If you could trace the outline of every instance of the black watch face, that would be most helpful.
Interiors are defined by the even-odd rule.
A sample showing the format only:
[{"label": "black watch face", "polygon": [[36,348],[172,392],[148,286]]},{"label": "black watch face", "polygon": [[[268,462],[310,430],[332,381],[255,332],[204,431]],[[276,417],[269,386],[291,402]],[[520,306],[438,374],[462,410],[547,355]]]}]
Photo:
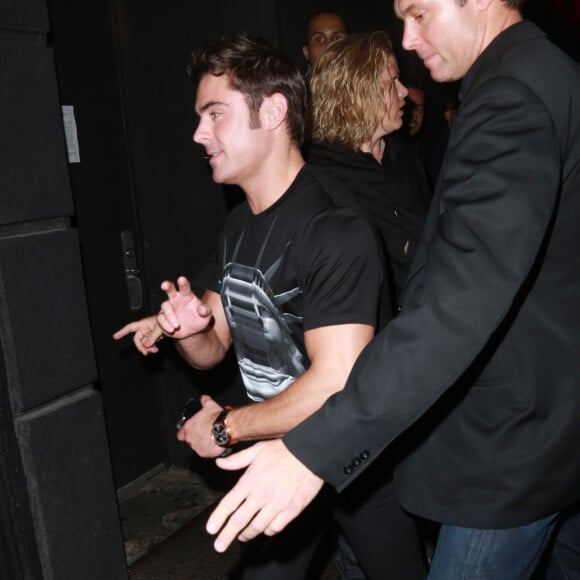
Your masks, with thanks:
[{"label": "black watch face", "polygon": [[213,438],[217,445],[225,447],[229,444],[229,436],[225,425],[221,423],[218,423],[213,425],[212,434]]}]

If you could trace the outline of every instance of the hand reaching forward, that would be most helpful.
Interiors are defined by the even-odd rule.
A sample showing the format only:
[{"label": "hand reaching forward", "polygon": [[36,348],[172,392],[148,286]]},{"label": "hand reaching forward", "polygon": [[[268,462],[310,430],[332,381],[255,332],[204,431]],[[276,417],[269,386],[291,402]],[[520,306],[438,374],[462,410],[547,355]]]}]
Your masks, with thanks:
[{"label": "hand reaching forward", "polygon": [[237,483],[220,502],[209,518],[205,529],[212,535],[219,532],[213,548],[218,552],[224,552],[236,538],[241,541],[249,541],[261,533],[271,536],[281,532],[293,519],[297,517],[319,492],[324,482],[290,453],[281,440],[272,440],[258,443],[227,458],[218,458],[217,463],[220,468],[230,470],[247,469]]},{"label": "hand reaching forward", "polygon": [[155,344],[166,335],[177,339],[184,338],[205,330],[212,320],[211,309],[200,300],[192,291],[188,280],[184,276],[177,279],[177,290],[173,282],[165,281],[161,284],[161,289],[166,292],[168,300],[164,301],[158,315],[151,316],[129,323],[114,333],[113,338],[118,340],[133,332],[133,341],[137,349],[145,356],[151,353],[158,353],[158,348]]},{"label": "hand reaching forward", "polygon": [[164,336],[161,327],[156,323],[157,316],[153,315],[128,324],[117,331],[113,334],[113,339],[118,340],[134,332],[133,341],[137,349],[145,356],[151,353],[158,353],[158,348],[155,344]]},{"label": "hand reaching forward", "polygon": [[183,339],[204,331],[210,324],[212,320],[212,310],[194,294],[186,277],[182,276],[177,279],[177,289],[171,281],[165,281],[161,284],[161,288],[167,295],[167,300],[162,303],[160,312],[157,317],[157,322],[165,334],[175,339]]}]

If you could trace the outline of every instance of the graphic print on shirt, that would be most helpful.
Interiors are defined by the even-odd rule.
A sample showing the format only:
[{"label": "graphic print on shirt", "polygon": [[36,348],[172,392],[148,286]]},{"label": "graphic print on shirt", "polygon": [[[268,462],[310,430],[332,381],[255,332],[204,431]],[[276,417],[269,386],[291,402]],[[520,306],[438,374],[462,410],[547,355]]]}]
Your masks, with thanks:
[{"label": "graphic print on shirt", "polygon": [[238,263],[235,260],[245,232],[242,232],[230,260],[225,259],[226,250],[224,246],[224,268],[221,286],[221,297],[229,327],[241,374],[248,396],[253,400],[258,402],[271,398],[284,390],[300,375],[305,371],[304,357],[297,345],[288,326],[288,320],[300,320],[296,317],[283,312],[281,306],[302,292],[299,287],[295,287],[275,296],[269,282],[282,263],[282,255],[263,273],[258,267],[274,225],[273,223],[256,260],[256,266],[250,266]]}]

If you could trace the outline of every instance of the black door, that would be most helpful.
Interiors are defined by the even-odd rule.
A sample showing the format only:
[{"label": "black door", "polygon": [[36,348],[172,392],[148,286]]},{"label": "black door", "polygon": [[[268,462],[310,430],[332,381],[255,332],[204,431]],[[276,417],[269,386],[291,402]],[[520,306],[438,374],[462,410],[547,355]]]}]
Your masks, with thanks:
[{"label": "black door", "polygon": [[[89,311],[98,367],[99,387],[103,398],[116,486],[120,487],[164,463],[165,458],[155,383],[155,361],[142,361],[129,349],[121,349],[111,338],[111,333],[124,322],[149,313],[148,296],[139,247],[139,229],[136,211],[131,158],[125,128],[125,105],[119,74],[119,61],[110,7],[107,2],[75,2],[67,0],[52,0],[48,3],[51,22],[51,42],[55,55],[61,104],[68,109],[68,129],[75,122],[78,141],[78,159],[68,159],[76,212],[74,220],[79,232]],[[120,235],[133,235],[135,251],[134,267],[130,280],[132,294],[129,298],[125,267],[131,263],[123,253]]]}]

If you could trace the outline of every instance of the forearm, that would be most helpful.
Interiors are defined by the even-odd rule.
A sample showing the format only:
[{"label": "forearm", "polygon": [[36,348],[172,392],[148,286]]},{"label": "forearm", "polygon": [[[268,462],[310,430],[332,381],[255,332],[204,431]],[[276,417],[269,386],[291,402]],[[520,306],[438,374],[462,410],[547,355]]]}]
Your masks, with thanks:
[{"label": "forearm", "polygon": [[175,341],[177,351],[191,366],[197,369],[204,370],[210,369],[223,360],[227,351],[229,346],[224,345],[217,335],[212,326],[202,332],[192,336]]},{"label": "forearm", "polygon": [[231,429],[235,439],[239,441],[253,441],[280,437],[293,428],[321,407],[329,396],[343,387],[345,381],[325,380],[308,371],[283,392],[269,400],[259,403],[233,409],[228,415],[228,425]]},{"label": "forearm", "polygon": [[178,279],[179,293],[170,283],[166,283],[169,300],[164,303],[157,319],[158,323],[163,329],[166,335],[174,338],[177,350],[188,363],[195,368],[205,370],[213,367],[223,359],[231,344],[231,337],[221,302],[220,295],[209,290],[205,292],[201,302],[192,292],[186,278]]},{"label": "forearm", "polygon": [[371,340],[374,330],[372,326],[364,324],[346,324],[318,328],[305,332],[305,344],[311,363],[309,369],[301,375],[286,389],[274,397],[264,402],[235,409],[228,414],[227,420],[233,439],[241,441],[252,441],[280,437],[318,410],[330,396],[343,388],[356,359],[366,344]]}]

